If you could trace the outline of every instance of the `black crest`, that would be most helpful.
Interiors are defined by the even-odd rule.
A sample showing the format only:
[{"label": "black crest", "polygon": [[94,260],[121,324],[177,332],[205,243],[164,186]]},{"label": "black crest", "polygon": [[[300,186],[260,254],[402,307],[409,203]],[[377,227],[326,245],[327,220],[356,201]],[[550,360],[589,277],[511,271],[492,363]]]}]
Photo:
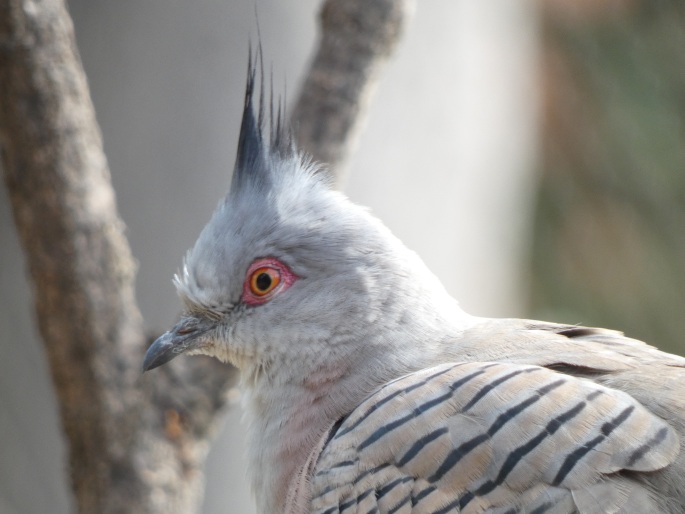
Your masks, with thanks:
[{"label": "black crest", "polygon": [[[232,193],[239,191],[248,184],[259,187],[270,183],[270,173],[269,164],[276,158],[289,158],[295,153],[292,131],[287,123],[284,103],[280,97],[274,106],[273,79],[271,75],[269,110],[268,122],[269,128],[267,140],[264,129],[265,119],[265,78],[261,42],[254,56],[251,46],[249,51],[248,66],[244,106],[233,178],[231,188]],[[255,110],[255,94],[257,78],[259,81],[259,91],[258,106]]]}]

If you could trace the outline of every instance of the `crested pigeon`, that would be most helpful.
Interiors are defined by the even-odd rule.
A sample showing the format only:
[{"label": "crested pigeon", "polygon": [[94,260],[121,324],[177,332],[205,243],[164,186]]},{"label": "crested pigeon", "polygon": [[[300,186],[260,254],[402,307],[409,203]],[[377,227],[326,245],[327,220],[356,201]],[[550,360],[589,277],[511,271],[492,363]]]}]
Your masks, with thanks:
[{"label": "crested pigeon", "polygon": [[260,514],[350,513],[613,513],[684,512],[685,506],[685,452],[680,445],[685,433],[685,360],[609,330],[526,320],[481,318],[465,314],[416,254],[405,247],[378,219],[331,188],[321,167],[298,151],[282,118],[271,113],[269,131],[265,127],[263,83],[258,110],[255,98],[256,66],[250,64],[235,169],[230,190],[200,235],[174,282],[185,309],[179,322],[150,346],[143,365],[145,371],[161,365],[182,353],[210,355],[239,367],[249,423],[249,456],[251,480]]}]

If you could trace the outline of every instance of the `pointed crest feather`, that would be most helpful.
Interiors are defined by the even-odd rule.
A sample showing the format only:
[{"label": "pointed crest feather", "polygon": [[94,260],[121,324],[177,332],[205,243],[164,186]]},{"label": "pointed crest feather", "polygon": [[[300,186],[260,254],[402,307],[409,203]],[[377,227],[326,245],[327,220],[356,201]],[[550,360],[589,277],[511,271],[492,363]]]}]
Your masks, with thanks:
[{"label": "pointed crest feather", "polygon": [[[286,119],[285,103],[279,95],[275,105],[273,89],[273,71],[271,75],[268,124],[268,141],[265,137],[264,125],[266,121],[265,108],[265,76],[261,43],[259,43],[255,53],[250,45],[244,106],[231,191],[234,195],[249,183],[254,186],[269,185],[270,175],[268,163],[270,157],[288,158],[296,154],[292,133]],[[259,92],[258,105],[255,114],[255,92],[257,79],[259,82]]]}]

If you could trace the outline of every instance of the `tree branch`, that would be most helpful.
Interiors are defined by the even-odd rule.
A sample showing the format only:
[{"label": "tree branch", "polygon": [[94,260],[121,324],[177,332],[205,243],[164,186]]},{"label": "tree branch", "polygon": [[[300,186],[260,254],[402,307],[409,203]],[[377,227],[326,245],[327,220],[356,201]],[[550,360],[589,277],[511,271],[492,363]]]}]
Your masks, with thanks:
[{"label": "tree branch", "polygon": [[62,0],[45,0],[39,4],[13,0],[0,2],[0,136],[5,181],[10,194],[16,225],[28,261],[40,332],[43,339],[59,403],[61,418],[68,442],[73,487],[79,512],[192,512],[200,501],[202,467],[214,415],[223,404],[224,392],[235,376],[224,366],[203,359],[187,360],[143,382],[140,369],[145,343],[141,319],[134,297],[135,266],[116,207],[108,167],[80,59],[76,49],[72,25]]},{"label": "tree branch", "polygon": [[133,283],[135,267],[115,206],[108,170],[85,79],[75,47],[71,24],[61,2],[47,1],[40,4],[13,1],[0,4],[0,112],[3,167],[19,235],[26,254],[34,290],[38,324],[43,338],[60,404],[63,425],[70,443],[72,478],[80,505],[95,511],[101,498],[108,496],[112,462],[125,469],[137,424],[138,400],[134,393],[142,340],[141,319],[135,303]]},{"label": "tree branch", "polygon": [[313,156],[316,161],[328,164],[335,169],[335,176],[338,186],[345,182],[344,161],[351,154],[366,116],[367,107],[377,84],[382,68],[395,48],[415,6],[415,0],[326,0],[320,13],[321,35],[318,50],[305,79],[293,115],[293,121],[299,146]]}]

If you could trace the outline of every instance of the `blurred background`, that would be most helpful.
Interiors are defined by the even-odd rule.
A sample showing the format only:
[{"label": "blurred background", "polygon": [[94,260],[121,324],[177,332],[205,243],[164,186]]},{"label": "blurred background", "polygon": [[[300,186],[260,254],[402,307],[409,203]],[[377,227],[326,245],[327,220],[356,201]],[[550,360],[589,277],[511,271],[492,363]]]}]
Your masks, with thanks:
[{"label": "blurred background", "polygon": [[[426,0],[418,3],[416,14],[382,79],[356,152],[349,158],[346,192],[354,201],[366,205],[427,262],[469,313],[485,316],[527,317],[616,328],[674,353],[685,353],[685,188],[685,4],[676,0]],[[170,279],[229,184],[238,133],[249,39],[256,40],[255,2],[267,65],[272,62],[277,89],[286,89],[291,103],[315,44],[318,0],[148,0],[141,2],[70,1],[69,5],[102,132],[120,208],[138,263],[138,299],[149,330],[162,331],[171,324],[180,309]],[[4,191],[0,195],[0,514],[72,512],[62,437],[48,370],[35,325],[29,284]],[[253,513],[245,472],[244,439],[239,407],[230,409],[208,462],[205,514]]]}]

